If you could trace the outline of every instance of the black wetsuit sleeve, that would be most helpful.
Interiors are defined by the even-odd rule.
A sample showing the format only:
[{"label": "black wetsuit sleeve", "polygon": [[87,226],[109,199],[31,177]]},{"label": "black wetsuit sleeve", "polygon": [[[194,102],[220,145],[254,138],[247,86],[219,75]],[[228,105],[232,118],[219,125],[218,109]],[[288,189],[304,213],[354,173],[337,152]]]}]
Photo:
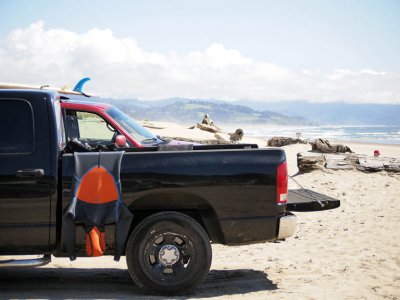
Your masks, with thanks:
[{"label": "black wetsuit sleeve", "polygon": [[119,261],[121,255],[128,235],[133,216],[133,215],[126,206],[122,203],[120,203],[119,211],[119,218],[115,226],[115,248],[114,259],[115,261]]},{"label": "black wetsuit sleeve", "polygon": [[68,213],[65,213],[63,217],[62,228],[62,247],[66,249],[67,252],[71,261],[76,259],[75,250],[75,222],[74,217],[71,213],[67,212]]}]

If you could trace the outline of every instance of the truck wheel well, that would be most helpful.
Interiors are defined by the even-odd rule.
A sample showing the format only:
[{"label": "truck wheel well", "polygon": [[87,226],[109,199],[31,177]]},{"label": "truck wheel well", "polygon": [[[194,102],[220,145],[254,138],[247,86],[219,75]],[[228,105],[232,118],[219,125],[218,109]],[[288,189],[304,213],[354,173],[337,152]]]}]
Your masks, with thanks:
[{"label": "truck wheel well", "polygon": [[217,217],[214,212],[210,209],[201,209],[197,210],[191,209],[169,209],[167,210],[163,209],[143,210],[139,210],[135,209],[130,211],[132,211],[134,215],[131,227],[130,232],[143,220],[151,215],[162,212],[171,211],[182,213],[194,219],[204,228],[208,235],[210,239],[213,243],[224,243],[224,239],[218,222]]}]

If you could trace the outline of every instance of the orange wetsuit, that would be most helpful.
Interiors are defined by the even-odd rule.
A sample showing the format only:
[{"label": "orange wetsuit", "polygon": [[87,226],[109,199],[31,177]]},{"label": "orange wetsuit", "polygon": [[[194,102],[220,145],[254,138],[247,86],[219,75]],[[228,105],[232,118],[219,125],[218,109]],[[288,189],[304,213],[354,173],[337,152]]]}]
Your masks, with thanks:
[{"label": "orange wetsuit", "polygon": [[124,151],[119,152],[104,152],[74,153],[75,171],[72,187],[72,199],[63,216],[62,233],[62,240],[71,260],[75,260],[75,223],[83,223],[86,231],[86,251],[89,256],[98,256],[103,255],[105,248],[105,225],[115,223],[115,247],[114,260],[118,261],[122,253],[123,249],[129,230],[133,215],[121,200],[120,168],[122,158]]}]

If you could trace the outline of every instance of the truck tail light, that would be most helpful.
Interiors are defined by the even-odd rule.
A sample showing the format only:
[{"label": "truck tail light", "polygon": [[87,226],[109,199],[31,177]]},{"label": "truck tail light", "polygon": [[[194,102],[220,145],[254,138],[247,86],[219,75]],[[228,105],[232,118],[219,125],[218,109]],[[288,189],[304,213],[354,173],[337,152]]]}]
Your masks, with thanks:
[{"label": "truck tail light", "polygon": [[277,204],[285,204],[287,203],[288,195],[288,177],[287,164],[288,163],[284,162],[278,166],[277,171],[277,182],[276,186],[277,186],[276,200]]}]

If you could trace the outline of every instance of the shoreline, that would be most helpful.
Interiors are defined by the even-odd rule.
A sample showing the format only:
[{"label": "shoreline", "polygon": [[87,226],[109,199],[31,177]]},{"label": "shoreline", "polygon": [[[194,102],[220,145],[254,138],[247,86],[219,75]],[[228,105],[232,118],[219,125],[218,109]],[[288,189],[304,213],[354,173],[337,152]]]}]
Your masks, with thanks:
[{"label": "shoreline", "polygon": [[[400,125],[396,126],[370,125],[329,125],[307,126],[279,125],[270,125],[266,124],[262,126],[256,125],[242,124],[241,127],[246,131],[250,132],[252,136],[259,137],[265,136],[269,138],[273,136],[286,136],[294,138],[296,137],[296,132],[301,133],[301,138],[310,141],[320,137],[338,143],[342,141],[355,142],[375,143],[380,144],[393,144],[400,145]],[[222,127],[231,128],[235,127],[235,125],[228,124],[230,125],[221,124]]]},{"label": "shoreline", "polygon": [[[189,129],[189,126],[185,126],[178,123],[153,121],[149,121],[145,122],[139,122],[143,125],[157,135],[158,135],[170,138],[179,138],[195,140],[201,143],[201,140],[209,141],[213,140],[217,141],[215,134],[197,129]],[[358,154],[372,155],[374,150],[379,150],[382,157],[385,156],[400,158],[400,144],[379,143],[349,140],[343,140],[327,139],[334,144],[343,144],[349,146],[352,150]],[[266,148],[269,137],[263,137],[253,136],[246,134],[246,127],[243,127],[244,137],[239,143],[255,143],[261,148]],[[221,125],[223,132],[217,134],[225,139],[228,144],[230,142],[228,132],[231,131],[225,129],[224,125]],[[316,137],[313,139],[303,139],[304,141],[308,141],[323,137]]]}]

